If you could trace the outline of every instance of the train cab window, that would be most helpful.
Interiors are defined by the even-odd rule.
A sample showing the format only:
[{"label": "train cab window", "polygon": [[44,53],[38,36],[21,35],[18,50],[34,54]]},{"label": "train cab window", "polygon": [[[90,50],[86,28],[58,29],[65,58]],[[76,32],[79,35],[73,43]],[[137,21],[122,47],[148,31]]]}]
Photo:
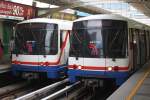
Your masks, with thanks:
[{"label": "train cab window", "polygon": [[54,55],[57,54],[58,50],[58,33],[57,26],[50,24],[52,26],[49,26],[53,29],[48,29],[46,33],[45,42],[45,46],[46,54]]},{"label": "train cab window", "polygon": [[128,35],[127,24],[128,23],[124,21],[110,20],[88,20],[86,21],[82,21],[76,22],[73,24],[73,28],[71,38],[71,43],[70,56],[74,56],[96,58],[112,57],[113,58],[121,58],[126,56]]},{"label": "train cab window", "polygon": [[84,49],[83,45],[83,41],[84,35],[83,36],[84,29],[75,29],[74,31],[73,29],[70,39],[70,56],[81,57],[85,56],[83,55],[84,53],[83,47]]},{"label": "train cab window", "polygon": [[97,28],[91,28],[87,29],[87,34],[86,32],[85,37],[88,43],[88,47],[89,48],[84,50],[86,51],[87,49],[88,52],[89,53],[85,53],[85,56],[97,57],[100,58],[98,57],[103,57],[104,56],[103,53],[103,45],[102,40],[103,42],[102,38],[102,34],[101,29]]},{"label": "train cab window", "polygon": [[53,36],[52,36],[50,41],[51,41],[50,49],[51,47],[50,52],[49,54],[54,55],[58,53],[58,30],[55,30]]},{"label": "train cab window", "polygon": [[[127,24],[125,21],[108,20],[103,20],[103,24],[101,25],[103,25],[102,30],[104,42],[104,52],[106,57],[113,58],[122,58],[126,56],[127,46],[128,35]],[[110,23],[108,26],[108,22]]]},{"label": "train cab window", "polygon": [[38,55],[39,54],[57,54],[58,50],[58,44],[57,46],[58,40],[58,26],[57,24],[43,23],[22,23],[24,24],[20,24],[16,26],[16,35],[15,40],[16,48],[15,48],[19,53],[28,54]]},{"label": "train cab window", "polygon": [[103,50],[102,36],[101,29],[100,27],[102,26],[101,21],[94,20],[92,21],[87,21],[79,22],[75,23],[73,29],[71,37],[71,43],[70,56],[77,56],[86,57],[99,58],[104,57]]}]

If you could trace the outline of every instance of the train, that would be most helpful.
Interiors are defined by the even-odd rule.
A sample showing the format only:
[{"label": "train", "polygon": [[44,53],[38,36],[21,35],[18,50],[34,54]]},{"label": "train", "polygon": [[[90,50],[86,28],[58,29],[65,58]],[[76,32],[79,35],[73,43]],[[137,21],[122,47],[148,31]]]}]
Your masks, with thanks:
[{"label": "train", "polygon": [[46,76],[47,78],[56,79],[60,78],[65,76],[67,72],[67,64],[69,53],[69,38],[71,33],[72,25],[72,21],[58,19],[38,18],[33,18],[35,19],[31,19],[23,21],[17,24],[15,28],[14,45],[12,53],[12,63],[11,67],[13,75],[16,76],[20,76],[24,78],[37,78],[40,76]]},{"label": "train", "polygon": [[70,49],[68,61],[68,74],[69,80],[72,84],[78,81],[82,81],[86,84],[96,83],[99,84],[104,80],[111,79],[114,81],[117,86],[119,86],[132,74],[137,70],[143,66],[150,58],[150,28],[149,26],[133,20],[127,18],[116,14],[100,14],[96,15],[92,15],[75,20],[73,23],[72,33],[70,39]]}]

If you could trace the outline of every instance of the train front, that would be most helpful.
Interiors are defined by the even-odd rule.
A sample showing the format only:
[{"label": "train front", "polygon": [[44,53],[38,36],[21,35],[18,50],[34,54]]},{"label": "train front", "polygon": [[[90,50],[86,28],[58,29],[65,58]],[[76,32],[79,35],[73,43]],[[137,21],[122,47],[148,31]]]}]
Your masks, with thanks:
[{"label": "train front", "polygon": [[69,57],[69,64],[68,68],[69,68],[68,74],[70,82],[75,82],[79,80],[88,80],[92,81],[96,80],[107,79],[105,78],[115,79],[116,84],[119,85],[125,80],[128,75],[128,65],[129,63],[128,58],[128,54],[127,50],[128,50],[127,46],[128,42],[128,32],[127,23],[126,21],[106,19],[95,19],[91,20],[87,20],[79,21],[74,22],[73,27],[73,32],[71,38],[71,45]]},{"label": "train front", "polygon": [[59,57],[58,52],[58,26],[57,24],[40,22],[28,22],[24,23],[21,23],[16,26],[15,37],[15,45],[12,56],[12,71],[14,75],[20,75],[26,78],[31,77],[35,78],[42,74],[43,76],[44,74],[49,78],[58,78],[60,77],[58,73],[62,68],[62,66],[58,66],[57,63]]}]

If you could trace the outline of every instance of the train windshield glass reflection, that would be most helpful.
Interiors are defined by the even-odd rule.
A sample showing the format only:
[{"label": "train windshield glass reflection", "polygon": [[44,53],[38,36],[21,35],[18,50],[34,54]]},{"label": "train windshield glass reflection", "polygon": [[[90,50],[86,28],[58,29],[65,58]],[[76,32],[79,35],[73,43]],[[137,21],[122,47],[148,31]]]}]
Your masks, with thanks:
[{"label": "train windshield glass reflection", "polygon": [[26,23],[22,24],[18,24],[16,27],[15,42],[15,48],[14,52],[18,53],[27,54],[37,54],[35,55],[42,54],[50,54],[54,55],[57,54],[58,50],[58,26],[57,24],[41,23]]},{"label": "train windshield glass reflection", "polygon": [[75,22],[73,26],[73,33],[71,37],[71,43],[70,56],[83,57],[102,58],[106,57],[113,58],[121,58],[126,56],[127,38],[127,24],[125,21],[109,20],[92,20],[88,21],[83,21]]}]

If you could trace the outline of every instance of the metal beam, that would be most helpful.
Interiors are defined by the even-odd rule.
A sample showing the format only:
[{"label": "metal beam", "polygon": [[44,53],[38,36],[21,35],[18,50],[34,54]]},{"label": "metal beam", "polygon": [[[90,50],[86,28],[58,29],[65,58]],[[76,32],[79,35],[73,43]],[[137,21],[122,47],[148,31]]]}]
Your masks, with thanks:
[{"label": "metal beam", "polygon": [[64,7],[61,7],[57,8],[52,8],[48,9],[46,13],[44,14],[38,15],[38,17],[44,17],[49,15],[55,12],[61,11],[62,10],[67,8]]},{"label": "metal beam", "polygon": [[122,1],[126,2],[130,4],[137,9],[145,14],[145,15],[150,17],[150,1],[148,0],[124,0]]},{"label": "metal beam", "polygon": [[87,6],[81,6],[73,8],[75,10],[77,10],[89,13],[94,14],[107,13],[112,13],[108,11],[101,8],[99,8],[89,5],[85,5]]},{"label": "metal beam", "polygon": [[43,0],[45,1],[41,0],[35,0],[38,1],[54,5],[60,6],[61,7],[51,10],[53,9],[49,9],[46,13],[39,16],[39,17],[43,17],[53,13],[54,12],[59,12],[57,11],[63,10],[69,8],[85,12],[93,14],[107,13],[111,13],[110,12],[100,8],[96,7],[89,5],[91,6],[87,5],[84,5],[81,1],[77,0]]}]

